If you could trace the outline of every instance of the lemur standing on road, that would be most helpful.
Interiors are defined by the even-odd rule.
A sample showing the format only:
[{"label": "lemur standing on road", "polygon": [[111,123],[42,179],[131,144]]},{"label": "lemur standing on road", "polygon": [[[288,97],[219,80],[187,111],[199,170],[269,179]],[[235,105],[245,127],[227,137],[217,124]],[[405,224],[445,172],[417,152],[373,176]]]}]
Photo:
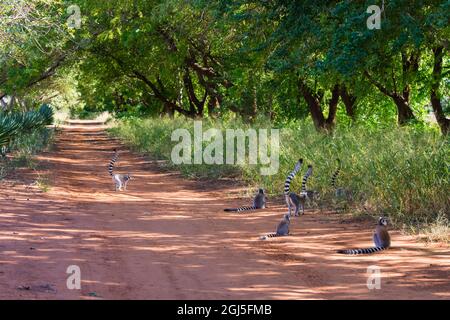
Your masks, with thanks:
[{"label": "lemur standing on road", "polygon": [[[289,173],[285,181],[284,190],[285,200],[288,207],[289,213],[291,216],[292,201],[290,198],[290,193],[291,195],[290,189],[290,185],[292,181],[296,175],[300,170],[303,162],[303,159],[299,159],[295,166],[293,171]],[[295,211],[296,209],[296,214],[298,214],[298,206],[296,206]]]},{"label": "lemur standing on road", "polygon": [[335,191],[335,197],[341,199],[353,200],[352,199],[352,194],[351,190],[346,189],[342,187],[337,187],[336,182],[336,180],[341,170],[341,163],[340,159],[336,159],[337,163],[337,168],[333,174],[331,180],[331,185]]},{"label": "lemur standing on road", "polygon": [[[315,191],[310,190],[306,190],[306,184],[309,177],[311,176],[312,172],[312,165],[308,165],[308,169],[303,178],[302,183],[302,188],[300,193],[298,196],[296,193],[292,192],[289,193],[289,200],[290,204],[289,209],[294,205],[295,209],[294,215],[298,217],[300,208],[302,209],[302,214],[304,214],[304,209],[306,202],[308,198],[312,199],[314,197]],[[289,211],[289,215],[291,213],[290,209]]]},{"label": "lemur standing on road", "polygon": [[127,190],[127,185],[128,181],[132,179],[131,175],[129,174],[117,174],[113,173],[113,169],[116,162],[118,158],[118,154],[117,149],[114,149],[114,155],[112,159],[110,161],[108,167],[108,171],[109,173],[112,177],[112,179],[115,184],[115,191],[118,191]]}]

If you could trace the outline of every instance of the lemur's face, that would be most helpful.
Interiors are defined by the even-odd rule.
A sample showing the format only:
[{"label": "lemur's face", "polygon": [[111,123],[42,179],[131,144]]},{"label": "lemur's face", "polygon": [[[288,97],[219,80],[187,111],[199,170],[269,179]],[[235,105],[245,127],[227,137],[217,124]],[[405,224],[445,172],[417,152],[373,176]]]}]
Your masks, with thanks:
[{"label": "lemur's face", "polygon": [[264,189],[260,188],[259,191],[260,194],[264,194]]},{"label": "lemur's face", "polygon": [[388,222],[387,218],[383,217],[380,217],[379,220],[379,224],[382,225],[387,226]]},{"label": "lemur's face", "polygon": [[290,217],[289,212],[288,214],[284,214],[286,215],[284,216],[287,221],[290,221]]}]

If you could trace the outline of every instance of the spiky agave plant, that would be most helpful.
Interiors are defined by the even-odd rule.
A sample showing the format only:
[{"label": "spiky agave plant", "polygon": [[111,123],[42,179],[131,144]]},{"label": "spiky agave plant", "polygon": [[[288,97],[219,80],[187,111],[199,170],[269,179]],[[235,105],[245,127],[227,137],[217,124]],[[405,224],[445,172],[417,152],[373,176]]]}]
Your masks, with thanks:
[{"label": "spiky agave plant", "polygon": [[53,123],[53,120],[54,112],[52,108],[46,104],[43,104],[38,111],[41,116],[43,121],[43,125],[49,125]]},{"label": "spiky agave plant", "polygon": [[0,146],[2,150],[10,144],[14,138],[23,133],[29,133],[36,129],[40,128],[53,122],[53,109],[44,103],[38,110],[23,112],[6,113],[0,112]]},{"label": "spiky agave plant", "polygon": [[28,112],[24,112],[16,113],[11,115],[12,118],[16,119],[16,121],[20,123],[20,132],[23,133],[30,133],[34,128],[38,127],[40,122],[41,122],[39,114],[35,111],[26,111]]},{"label": "spiky agave plant", "polygon": [[0,146],[4,146],[8,145],[13,138],[20,132],[21,126],[22,125],[21,121],[17,118],[7,114],[1,113],[0,116]]}]

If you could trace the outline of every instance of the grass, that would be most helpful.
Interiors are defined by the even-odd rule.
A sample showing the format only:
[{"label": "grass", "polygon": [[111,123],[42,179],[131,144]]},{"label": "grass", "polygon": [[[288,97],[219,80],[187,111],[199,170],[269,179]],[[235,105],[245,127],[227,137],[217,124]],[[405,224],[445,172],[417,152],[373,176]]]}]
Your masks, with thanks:
[{"label": "grass", "polygon": [[25,167],[32,169],[36,169],[36,163],[34,160],[34,155],[39,152],[48,149],[52,144],[54,136],[54,130],[46,127],[34,130],[31,134],[23,134],[17,137],[9,147],[9,153],[11,156],[0,159],[0,179],[4,178],[8,173],[16,168]]},{"label": "grass", "polygon": [[38,175],[36,182],[37,187],[43,192],[48,192],[50,189],[50,185],[48,177],[43,175]]},{"label": "grass", "polygon": [[450,222],[448,217],[444,214],[440,214],[432,223],[425,225],[421,232],[423,236],[422,238],[428,243],[438,242],[443,243],[450,244]]},{"label": "grass", "polygon": [[[121,139],[138,151],[149,154],[154,159],[167,160],[167,166],[178,169],[185,177],[215,179],[223,177],[238,179],[253,187],[263,186],[270,194],[281,195],[286,176],[292,169],[298,158],[303,158],[305,162],[302,172],[305,173],[306,164],[312,164],[314,169],[313,174],[308,183],[308,188],[319,191],[321,195],[321,204],[328,206],[341,206],[353,212],[368,212],[374,215],[389,215],[394,224],[418,225],[422,223],[442,223],[439,217],[443,215],[448,218],[450,210],[450,201],[448,195],[450,188],[449,174],[450,158],[449,140],[440,136],[439,132],[423,128],[407,127],[403,128],[389,127],[375,129],[364,127],[338,127],[333,135],[326,135],[316,132],[309,120],[291,122],[281,127],[280,140],[280,166],[277,174],[266,176],[260,174],[260,165],[184,165],[176,165],[169,161],[172,149],[178,142],[171,142],[171,134],[175,129],[184,128],[193,134],[193,121],[177,118],[175,119],[131,119],[119,121],[115,127],[109,130],[111,134]],[[337,181],[338,185],[350,190],[353,194],[353,200],[336,200],[329,180],[336,168],[336,157],[342,160],[342,169]],[[223,132],[227,128],[240,128],[244,130],[250,128],[250,124],[232,120],[219,121],[203,120],[203,131],[215,127]],[[261,119],[252,124],[252,128],[270,128],[274,126],[267,120]],[[297,177],[292,184],[292,190],[300,190],[301,177]]]}]

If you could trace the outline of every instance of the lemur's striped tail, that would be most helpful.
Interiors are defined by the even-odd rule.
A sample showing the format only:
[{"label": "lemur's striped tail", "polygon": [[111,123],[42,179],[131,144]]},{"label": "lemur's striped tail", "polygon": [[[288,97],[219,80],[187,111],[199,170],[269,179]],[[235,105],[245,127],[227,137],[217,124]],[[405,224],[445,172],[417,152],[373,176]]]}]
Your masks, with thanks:
[{"label": "lemur's striped tail", "polygon": [[366,248],[355,249],[337,250],[337,253],[342,254],[352,255],[367,254],[376,253],[374,252],[382,251],[387,249],[387,247],[383,247],[382,246],[378,247]]},{"label": "lemur's striped tail", "polygon": [[258,239],[262,240],[266,240],[270,238],[279,237],[283,235],[275,233],[269,233],[271,234],[267,234],[263,236],[259,236],[261,237]]},{"label": "lemur's striped tail", "polygon": [[340,159],[336,159],[338,163],[338,167],[334,173],[333,174],[331,179],[331,183],[332,187],[336,189],[336,180],[338,175],[339,175],[341,168],[341,164]]},{"label": "lemur's striped tail", "polygon": [[303,162],[303,159],[299,159],[295,166],[293,171],[288,175],[285,181],[284,188],[284,194],[287,195],[289,194],[290,190],[290,186],[291,182],[296,175],[300,169]]},{"label": "lemur's striped tail", "polygon": [[302,193],[306,193],[306,184],[309,177],[311,176],[312,172],[312,165],[308,165],[308,169],[303,178],[302,182],[302,186],[301,191]]},{"label": "lemur's striped tail", "polygon": [[239,212],[246,211],[255,210],[259,209],[255,206],[242,206],[244,207],[234,208],[228,208],[224,209],[224,211],[229,212]]},{"label": "lemur's striped tail", "polygon": [[116,161],[117,161],[118,155],[117,149],[114,149],[114,155],[112,159],[110,161],[108,167],[108,171],[111,176],[113,175],[113,168]]}]

